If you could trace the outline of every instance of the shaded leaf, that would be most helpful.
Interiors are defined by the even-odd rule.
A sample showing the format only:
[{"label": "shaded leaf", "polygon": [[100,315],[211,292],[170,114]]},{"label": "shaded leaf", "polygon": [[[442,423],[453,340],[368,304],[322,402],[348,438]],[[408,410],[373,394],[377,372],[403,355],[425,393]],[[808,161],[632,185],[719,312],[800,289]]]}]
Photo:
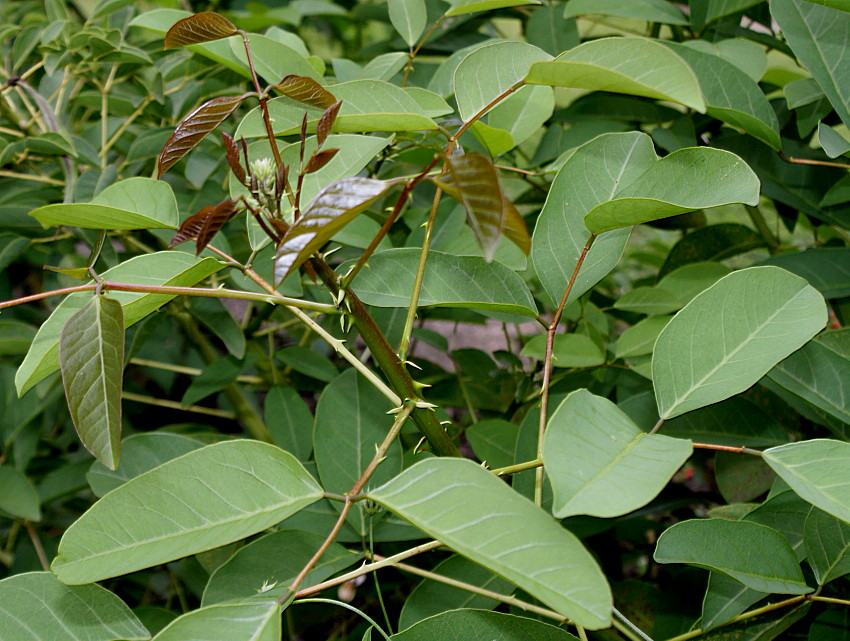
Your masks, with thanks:
[{"label": "shaded leaf", "polygon": [[181,224],[168,246],[169,249],[184,242],[195,239],[196,243],[196,256],[200,254],[220,229],[237,213],[237,203],[232,200],[225,200],[217,205],[207,206],[188,218]]},{"label": "shaded leaf", "polygon": [[683,306],[682,302],[673,294],[661,287],[642,286],[631,290],[616,300],[614,305],[615,309],[650,315],[668,314],[677,310]]},{"label": "shaded leaf", "polygon": [[124,357],[124,322],[122,306],[117,300],[96,294],[92,299],[66,322],[61,332],[59,342],[59,358],[65,392],[72,420],[81,441],[92,454],[108,468],[115,470],[120,456],[121,424],[121,398]]},{"label": "shaded leaf", "polygon": [[[568,334],[559,334],[554,337],[553,350],[553,367],[560,368],[595,367],[605,363],[606,356],[604,348],[587,335],[574,333]],[[542,334],[534,337],[526,343],[521,352],[522,356],[531,357],[541,360],[545,358],[546,335]]]},{"label": "shaded leaf", "polygon": [[759,265],[773,265],[787,270],[804,278],[827,299],[842,298],[850,295],[850,248],[826,247],[820,247],[801,252],[776,255],[760,262]]},{"label": "shaded leaf", "polygon": [[371,498],[462,555],[511,581],[542,602],[586,628],[597,629],[610,626],[611,606],[610,588],[597,564],[576,538],[548,515],[474,462],[462,459],[432,458],[415,464],[381,487],[368,493]]},{"label": "shaded leaf", "polygon": [[170,48],[212,41],[238,34],[236,26],[223,16],[213,12],[203,11],[177,21],[165,34],[165,48]]},{"label": "shaded leaf", "polygon": [[181,159],[198,144],[234,111],[242,103],[243,96],[224,96],[211,99],[186,116],[178,125],[174,132],[165,143],[158,159],[158,172],[160,176]]},{"label": "shaded leaf", "polygon": [[659,272],[659,278],[682,266],[703,261],[718,261],[765,246],[765,242],[761,236],[749,227],[735,223],[721,223],[694,230],[685,236],[675,244],[669,252]]},{"label": "shaded leaf", "polygon": [[721,572],[711,572],[703,601],[700,627],[703,631],[707,632],[732,620],[751,606],[766,596],[766,593],[751,589],[739,581]]},{"label": "shaded leaf", "polygon": [[845,522],[850,524],[850,443],[826,439],[815,439],[783,445],[766,450],[763,454],[765,460],[776,472],[799,496],[820,509]]},{"label": "shaded leaf", "polygon": [[644,355],[652,353],[657,337],[670,320],[671,316],[654,316],[642,320],[628,329],[620,335],[616,343],[615,354],[616,358],[625,358]]},{"label": "shaded leaf", "polygon": [[541,0],[448,0],[451,7],[444,15],[448,17],[461,15],[481,11],[487,11],[507,7],[523,5],[541,4]]},{"label": "shaded leaf", "polygon": [[433,641],[437,639],[441,641],[482,641],[486,639],[497,639],[501,641],[577,641],[576,637],[562,629],[550,624],[520,616],[475,609],[456,609],[421,620],[411,627],[392,636],[392,641]]},{"label": "shaded leaf", "polygon": [[383,195],[394,183],[362,177],[353,177],[340,180],[324,188],[310,204],[299,219],[289,229],[275,253],[275,285],[280,284],[293,270],[297,268],[318,250],[344,226]]},{"label": "shaded leaf", "polygon": [[565,6],[565,16],[570,17],[585,15],[605,15],[642,20],[664,24],[688,25],[689,21],[679,9],[664,0],[570,0]]},{"label": "shaded leaf", "polygon": [[804,542],[808,561],[812,568],[819,585],[823,585],[833,580],[850,573],[850,524],[839,520],[817,508],[812,508],[806,520],[804,532]]},{"label": "shaded leaf", "polygon": [[66,530],[60,542],[58,555],[52,563],[52,570],[65,584],[87,583],[131,572],[224,545],[262,531],[322,497],[322,490],[294,457],[274,446],[256,441],[234,440],[215,444],[187,453],[129,481],[100,499]]},{"label": "shaded leaf", "polygon": [[264,401],[264,417],[268,430],[273,442],[283,449],[293,454],[302,462],[308,460],[312,451],[313,416],[306,403],[296,391],[290,387],[278,385],[269,390]]},{"label": "shaded leaf", "polygon": [[756,382],[778,362],[805,343],[826,325],[826,307],[822,296],[802,279],[778,268],[754,267],[729,274],[697,296],[675,316],[659,335],[653,354],[652,371],[656,397],[661,417],[667,419],[724,399],[745,390]]},{"label": "shaded leaf", "polygon": [[0,581],[0,615],[4,624],[0,628],[0,641],[57,641],[61,639],[84,639],[88,641],[142,641],[150,638],[150,634],[135,615],[123,601],[113,593],[98,585],[69,586],[62,583],[50,572],[29,572],[11,576]]},{"label": "shaded leaf", "polygon": [[690,441],[642,432],[614,403],[582,389],[572,392],[560,405],[550,418],[544,437],[543,458],[546,471],[554,492],[552,512],[558,519],[581,514],[608,518],[623,515],[647,504],[664,488],[678,469],[692,453]]},{"label": "shaded leaf", "polygon": [[746,521],[733,521],[722,519],[694,519],[675,524],[662,533],[657,543],[654,558],[658,563],[685,563],[723,573],[739,581],[748,587],[762,592],[786,594],[803,594],[813,591],[806,584],[797,558],[787,540],[778,532],[769,527]]},{"label": "shaded leaf", "polygon": [[209,638],[215,638],[235,640],[274,641],[281,638],[281,623],[280,618],[281,606],[272,599],[264,600],[257,599],[257,602],[219,604],[190,611],[174,620],[156,635],[151,641],[198,641]]},{"label": "shaded leaf", "polygon": [[41,520],[40,498],[34,486],[25,475],[10,466],[0,466],[0,509],[16,517],[36,522]]},{"label": "shaded leaf", "polygon": [[308,77],[291,74],[284,77],[279,83],[272,85],[272,88],[294,100],[309,105],[323,109],[327,109],[335,103],[336,99],[331,92],[326,89],[315,80]]}]

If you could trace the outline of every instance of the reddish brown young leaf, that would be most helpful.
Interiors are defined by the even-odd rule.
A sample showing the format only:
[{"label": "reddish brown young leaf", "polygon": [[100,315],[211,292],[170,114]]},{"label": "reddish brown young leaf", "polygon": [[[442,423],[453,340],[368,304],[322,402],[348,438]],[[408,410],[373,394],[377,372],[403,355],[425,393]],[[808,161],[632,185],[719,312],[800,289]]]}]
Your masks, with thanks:
[{"label": "reddish brown young leaf", "polygon": [[338,148],[334,148],[318,151],[312,155],[307,164],[305,170],[305,175],[317,171],[323,167],[335,157],[339,150]]},{"label": "reddish brown young leaf", "polygon": [[517,246],[522,250],[525,255],[529,255],[531,247],[531,239],[527,227],[523,218],[514,205],[503,193],[504,226],[503,230],[503,234]]},{"label": "reddish brown young leaf", "polygon": [[332,129],[343,101],[338,101],[326,109],[317,124],[316,134],[318,147],[321,147]]},{"label": "reddish brown young leaf", "polygon": [[158,172],[160,176],[183,157],[211,132],[236,109],[243,100],[244,96],[226,96],[212,99],[199,107],[180,122],[171,137],[167,140],[159,157],[158,166]]},{"label": "reddish brown young leaf", "polygon": [[309,77],[300,76],[292,74],[285,77],[277,84],[272,87],[274,89],[292,99],[306,104],[320,108],[325,109],[331,106],[335,103],[336,99],[331,93],[317,82]]},{"label": "reddish brown young leaf", "polygon": [[467,219],[483,252],[485,260],[491,261],[506,226],[506,209],[504,205],[505,200],[499,183],[497,171],[490,160],[481,154],[467,153],[462,156],[448,157],[446,163],[448,173],[433,179],[435,183],[464,205],[467,211]]},{"label": "reddish brown young leaf", "polygon": [[164,43],[166,49],[176,47],[206,42],[228,37],[238,33],[237,27],[226,18],[216,13],[204,11],[180,20],[171,27],[166,34]]},{"label": "reddish brown young leaf", "polygon": [[233,138],[225,132],[221,133],[225,148],[227,161],[237,179],[244,185],[246,182],[246,173],[240,162],[240,148]]},{"label": "reddish brown young leaf", "polygon": [[196,255],[202,251],[215,235],[235,214],[237,210],[237,203],[232,200],[226,200],[217,205],[206,207],[188,218],[181,224],[168,246],[170,248],[192,239],[196,239]]}]

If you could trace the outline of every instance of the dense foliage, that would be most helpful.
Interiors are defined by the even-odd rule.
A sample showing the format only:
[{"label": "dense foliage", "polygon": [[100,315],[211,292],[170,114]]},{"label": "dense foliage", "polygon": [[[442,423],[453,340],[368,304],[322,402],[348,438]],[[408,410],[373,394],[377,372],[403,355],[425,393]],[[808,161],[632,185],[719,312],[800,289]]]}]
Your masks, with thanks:
[{"label": "dense foliage", "polygon": [[258,639],[530,640],[850,639],[850,287],[850,3],[846,0],[297,0],[260,3],[103,0],[24,0],[0,4],[0,641]]}]

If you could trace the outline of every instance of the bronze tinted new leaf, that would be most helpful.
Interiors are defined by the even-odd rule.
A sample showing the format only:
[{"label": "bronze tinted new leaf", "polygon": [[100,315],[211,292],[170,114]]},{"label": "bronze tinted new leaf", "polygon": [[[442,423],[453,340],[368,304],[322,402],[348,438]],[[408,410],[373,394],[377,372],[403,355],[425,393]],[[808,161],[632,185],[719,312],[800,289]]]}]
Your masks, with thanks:
[{"label": "bronze tinted new leaf", "polygon": [[166,33],[164,43],[166,49],[176,47],[202,43],[228,37],[238,33],[237,27],[226,18],[213,12],[204,11],[182,19],[175,23]]}]

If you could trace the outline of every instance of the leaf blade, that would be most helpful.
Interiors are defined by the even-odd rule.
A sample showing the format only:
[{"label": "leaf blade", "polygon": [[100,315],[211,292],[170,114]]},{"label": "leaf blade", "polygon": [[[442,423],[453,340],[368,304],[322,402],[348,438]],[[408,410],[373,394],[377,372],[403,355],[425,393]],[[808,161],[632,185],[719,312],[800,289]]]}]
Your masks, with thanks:
[{"label": "leaf blade", "polygon": [[212,41],[238,34],[237,28],[225,17],[213,12],[203,11],[179,20],[165,33],[165,48],[170,48]]}]

